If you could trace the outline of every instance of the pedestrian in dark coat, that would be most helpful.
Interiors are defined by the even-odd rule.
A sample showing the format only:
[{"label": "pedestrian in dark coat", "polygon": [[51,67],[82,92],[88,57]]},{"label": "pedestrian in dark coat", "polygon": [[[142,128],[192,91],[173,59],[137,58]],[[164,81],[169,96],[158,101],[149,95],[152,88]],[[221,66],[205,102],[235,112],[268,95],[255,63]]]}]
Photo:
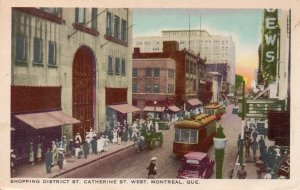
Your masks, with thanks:
[{"label": "pedestrian in dark coat", "polygon": [[256,152],[258,148],[258,144],[256,140],[254,140],[251,145],[251,149],[252,147],[254,161],[256,161]]},{"label": "pedestrian in dark coat", "polygon": [[64,161],[65,156],[63,150],[64,152],[64,148],[59,148],[58,157],[58,162],[57,162],[59,167],[61,171],[63,171],[63,167]]},{"label": "pedestrian in dark coat", "polygon": [[69,149],[71,157],[75,156],[75,144],[73,139],[71,138],[69,142]]},{"label": "pedestrian in dark coat", "polygon": [[87,140],[85,140],[83,146],[84,159],[85,158],[87,158],[87,156],[89,153],[89,142],[88,144]]},{"label": "pedestrian in dark coat", "polygon": [[261,136],[261,138],[258,143],[259,147],[260,155],[261,160],[264,160],[262,158],[266,155],[264,155],[266,148],[265,142],[263,136]]},{"label": "pedestrian in dark coat", "polygon": [[152,157],[151,161],[148,167],[147,166],[148,174],[148,178],[156,178],[157,172],[157,167],[156,162],[157,158],[156,157]]},{"label": "pedestrian in dark coat", "polygon": [[97,154],[98,153],[97,150],[97,136],[93,136],[93,137],[90,144],[91,144],[92,148],[92,152],[93,154]]},{"label": "pedestrian in dark coat", "polygon": [[46,168],[47,173],[51,173],[51,169],[52,165],[51,167],[52,163],[52,154],[49,147],[48,149],[47,147],[47,151],[44,156],[45,156],[45,160]]}]

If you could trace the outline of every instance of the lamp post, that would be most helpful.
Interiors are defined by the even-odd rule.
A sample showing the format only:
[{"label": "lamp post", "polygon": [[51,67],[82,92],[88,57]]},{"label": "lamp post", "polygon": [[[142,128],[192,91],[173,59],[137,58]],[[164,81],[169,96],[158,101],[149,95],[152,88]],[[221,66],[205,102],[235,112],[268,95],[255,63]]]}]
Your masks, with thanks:
[{"label": "lamp post", "polygon": [[154,105],[154,119],[156,119],[156,107],[157,101],[155,101],[157,100],[153,101]]},{"label": "lamp post", "polygon": [[241,110],[242,110],[241,115],[242,120],[241,131],[241,136],[239,146],[238,148],[239,152],[239,157],[238,162],[241,164],[243,164],[243,157],[244,141],[244,133],[245,119],[244,121],[245,115],[245,80],[243,80],[242,83],[242,95]]},{"label": "lamp post", "polygon": [[215,137],[213,138],[214,142],[215,151],[216,169],[216,179],[222,179],[222,172],[223,174],[222,168],[224,159],[226,143],[227,143],[227,139],[224,133],[223,132],[223,128],[220,126],[218,126],[217,131],[217,133]]}]

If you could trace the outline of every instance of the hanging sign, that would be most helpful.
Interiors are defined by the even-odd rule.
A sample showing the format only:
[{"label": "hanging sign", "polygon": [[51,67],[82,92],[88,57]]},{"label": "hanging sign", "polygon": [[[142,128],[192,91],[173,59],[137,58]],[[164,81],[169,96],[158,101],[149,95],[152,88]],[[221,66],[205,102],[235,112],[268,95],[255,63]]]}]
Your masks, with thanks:
[{"label": "hanging sign", "polygon": [[264,12],[263,38],[262,55],[262,70],[263,78],[270,83],[274,82],[276,79],[276,70],[278,62],[278,58],[279,36],[279,31],[280,31],[278,23],[278,10],[276,9],[265,9]]}]

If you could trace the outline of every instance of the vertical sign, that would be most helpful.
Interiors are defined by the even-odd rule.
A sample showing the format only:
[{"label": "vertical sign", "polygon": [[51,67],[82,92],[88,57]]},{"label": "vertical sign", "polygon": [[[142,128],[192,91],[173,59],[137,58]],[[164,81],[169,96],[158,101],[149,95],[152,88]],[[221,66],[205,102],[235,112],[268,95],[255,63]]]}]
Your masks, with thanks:
[{"label": "vertical sign", "polygon": [[263,34],[263,44],[262,49],[263,53],[262,58],[262,66],[263,78],[270,83],[275,81],[276,79],[276,75],[278,59],[277,53],[279,44],[279,31],[280,31],[278,23],[278,10],[276,9],[265,9],[264,11]]}]

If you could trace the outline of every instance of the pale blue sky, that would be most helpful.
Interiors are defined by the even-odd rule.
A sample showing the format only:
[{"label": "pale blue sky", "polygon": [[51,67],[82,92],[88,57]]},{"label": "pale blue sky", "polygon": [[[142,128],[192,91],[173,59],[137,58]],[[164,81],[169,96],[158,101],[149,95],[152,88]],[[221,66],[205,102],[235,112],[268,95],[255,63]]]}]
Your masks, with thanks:
[{"label": "pale blue sky", "polygon": [[[135,24],[133,28],[133,36],[150,36],[155,35],[159,37],[161,30],[172,29],[189,29],[189,11],[190,13],[190,29],[200,29],[200,15],[201,17],[201,28],[213,35],[224,35],[229,36],[231,30],[231,34],[236,45],[236,49],[237,67],[245,67],[253,68],[257,67],[257,53],[258,47],[261,41],[261,32],[263,9],[154,9],[146,8],[142,9],[133,9],[133,23]],[[247,57],[252,57],[252,61],[247,63],[243,60],[248,60]]]}]

